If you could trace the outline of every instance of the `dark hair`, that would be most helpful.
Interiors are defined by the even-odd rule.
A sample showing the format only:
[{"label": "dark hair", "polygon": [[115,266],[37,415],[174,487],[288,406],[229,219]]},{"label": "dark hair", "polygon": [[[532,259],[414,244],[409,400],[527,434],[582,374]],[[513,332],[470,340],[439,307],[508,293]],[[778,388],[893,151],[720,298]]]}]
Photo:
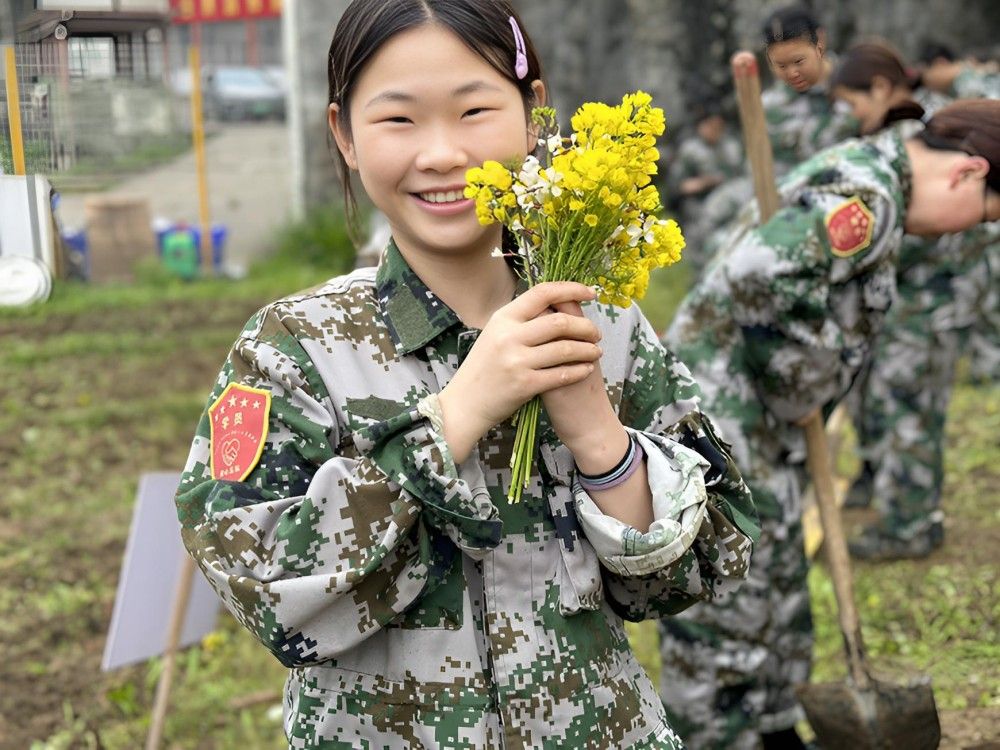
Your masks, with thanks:
[{"label": "dark hair", "polygon": [[[828,87],[831,91],[838,87],[859,91],[870,91],[876,75],[886,79],[894,88],[902,87],[912,91],[920,78],[907,67],[898,54],[885,43],[868,42],[856,45],[844,55],[830,77]],[[878,129],[883,128],[894,122],[907,119],[921,119],[925,113],[923,107],[913,100],[908,100],[888,110]]]},{"label": "dark hair", "polygon": [[689,110],[691,117],[691,121],[696,125],[716,116],[723,117],[723,111],[721,106],[717,99],[706,99],[704,100],[697,100],[692,103]]},{"label": "dark hair", "polygon": [[960,100],[951,103],[936,112],[927,123],[925,129],[917,136],[929,147],[935,149],[963,151],[971,155],[981,156],[989,163],[990,169],[986,179],[988,186],[1000,194],[1000,100]]},{"label": "dark hair", "polygon": [[[427,24],[438,24],[454,32],[466,45],[518,88],[524,100],[527,114],[534,96],[532,82],[543,78],[541,65],[532,42],[518,16],[507,0],[353,0],[344,12],[334,32],[328,55],[328,102],[340,106],[340,117],[349,133],[351,97],[358,77],[371,57],[390,39],[401,32]],[[350,171],[342,155],[337,151],[347,213],[352,226],[356,220],[356,203],[350,180]],[[509,18],[515,18],[523,36],[528,68],[527,75],[518,80],[514,72],[517,47]]]},{"label": "dark hair", "polygon": [[930,64],[940,58],[950,62],[955,61],[955,55],[951,48],[944,44],[934,41],[928,40],[923,43],[920,53],[918,57],[918,61],[924,64]]},{"label": "dark hair", "polygon": [[807,39],[813,45],[818,43],[818,31],[820,26],[816,18],[811,11],[803,6],[794,5],[781,8],[773,12],[763,24],[762,31],[766,48],[775,43],[800,39]]},{"label": "dark hair", "polygon": [[831,90],[838,85],[854,90],[870,90],[876,75],[885,79],[894,87],[912,88],[914,80],[913,75],[907,68],[902,59],[888,46],[877,43],[863,43],[854,46],[845,53],[830,77],[828,86]]}]

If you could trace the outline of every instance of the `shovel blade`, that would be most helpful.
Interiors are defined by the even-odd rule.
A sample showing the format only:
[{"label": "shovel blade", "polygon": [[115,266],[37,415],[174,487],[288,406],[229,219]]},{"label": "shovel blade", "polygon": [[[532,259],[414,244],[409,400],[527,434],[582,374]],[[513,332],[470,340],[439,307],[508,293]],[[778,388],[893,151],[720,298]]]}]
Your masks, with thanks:
[{"label": "shovel blade", "polygon": [[925,683],[908,686],[898,686],[873,680],[870,687],[862,690],[847,683],[831,683],[804,685],[798,688],[797,693],[817,738],[818,745],[825,750],[936,750],[940,741],[940,726],[931,686]]}]

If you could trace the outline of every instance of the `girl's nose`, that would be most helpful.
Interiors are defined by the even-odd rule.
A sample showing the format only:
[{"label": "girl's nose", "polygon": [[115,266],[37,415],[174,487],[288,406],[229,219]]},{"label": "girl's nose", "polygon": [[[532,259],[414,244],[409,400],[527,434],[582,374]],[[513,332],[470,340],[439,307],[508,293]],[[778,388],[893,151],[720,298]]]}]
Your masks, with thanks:
[{"label": "girl's nose", "polygon": [[415,166],[422,171],[433,171],[441,173],[447,173],[459,168],[467,167],[469,163],[468,154],[458,137],[445,128],[440,128],[428,134],[415,161]]}]

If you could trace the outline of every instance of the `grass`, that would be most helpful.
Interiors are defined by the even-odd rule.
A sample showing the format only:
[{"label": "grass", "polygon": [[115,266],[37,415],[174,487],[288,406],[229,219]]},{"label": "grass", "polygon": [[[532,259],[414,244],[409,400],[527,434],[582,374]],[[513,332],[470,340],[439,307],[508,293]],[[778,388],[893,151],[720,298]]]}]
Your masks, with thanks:
[{"label": "grass", "polygon": [[[257,268],[243,281],[215,279],[184,283],[147,268],[134,285],[95,288],[59,283],[49,304],[1,313],[0,459],[5,480],[0,515],[1,636],[5,658],[0,663],[0,748],[125,750],[143,745],[160,660],[102,675],[99,666],[139,475],[143,472],[181,467],[210,383],[242,323],[259,305],[328,277],[341,261],[321,252],[311,264],[296,263],[293,241],[288,252]],[[1000,431],[1000,389],[963,386],[956,391],[948,440],[949,553],[935,562],[862,567],[858,571],[859,598],[869,649],[876,664],[897,671],[927,671],[933,676],[941,707],[1000,706],[996,557],[963,542],[966,536],[997,540],[998,508],[983,503],[998,481],[996,436]],[[277,704],[285,670],[225,615],[218,630],[180,656],[166,733],[168,747],[229,750],[284,747]],[[829,680],[843,673],[829,581],[819,566],[811,576],[817,626],[816,677]],[[684,265],[656,273],[642,306],[658,331],[664,329],[688,284]],[[647,623],[629,628],[639,658],[654,676],[658,668],[656,628]]]}]

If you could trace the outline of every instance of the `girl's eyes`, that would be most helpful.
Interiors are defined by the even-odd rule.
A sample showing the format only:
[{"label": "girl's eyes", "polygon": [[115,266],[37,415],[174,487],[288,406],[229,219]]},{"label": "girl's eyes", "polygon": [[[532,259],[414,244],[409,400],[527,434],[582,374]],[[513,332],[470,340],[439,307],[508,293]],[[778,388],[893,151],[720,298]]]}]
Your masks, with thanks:
[{"label": "girl's eyes", "polygon": [[[377,122],[381,123],[404,124],[411,124],[414,122],[408,117],[399,115],[380,118]],[[474,117],[493,110],[491,107],[476,107],[465,111],[462,116],[463,118],[468,117]]]}]

